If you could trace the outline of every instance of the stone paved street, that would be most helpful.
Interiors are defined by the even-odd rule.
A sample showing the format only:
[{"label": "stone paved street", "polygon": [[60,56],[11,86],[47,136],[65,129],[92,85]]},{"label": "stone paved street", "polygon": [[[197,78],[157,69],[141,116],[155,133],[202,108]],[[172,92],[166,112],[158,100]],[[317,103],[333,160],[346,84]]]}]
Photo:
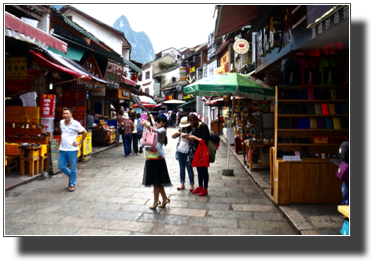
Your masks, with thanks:
[{"label": "stone paved street", "polygon": [[[170,137],[177,130],[168,128],[168,145],[164,148],[169,172],[173,187],[165,189],[172,203],[164,209],[159,208],[154,211],[149,208],[153,201],[152,189],[141,186],[145,159],[143,155],[134,154],[124,159],[123,146],[119,146],[93,156],[91,160],[78,163],[78,177],[75,193],[68,192],[68,179],[63,173],[40,179],[6,192],[5,203],[5,235],[12,235],[291,235],[295,234],[277,209],[258,186],[254,182],[236,158],[230,154],[230,168],[234,169],[235,177],[220,176],[222,168],[226,168],[227,149],[224,144],[218,149],[215,163],[209,166],[209,196],[201,197],[190,193],[189,189],[177,191],[179,184],[179,165],[175,158],[176,141]],[[195,185],[198,181],[195,168]]]}]

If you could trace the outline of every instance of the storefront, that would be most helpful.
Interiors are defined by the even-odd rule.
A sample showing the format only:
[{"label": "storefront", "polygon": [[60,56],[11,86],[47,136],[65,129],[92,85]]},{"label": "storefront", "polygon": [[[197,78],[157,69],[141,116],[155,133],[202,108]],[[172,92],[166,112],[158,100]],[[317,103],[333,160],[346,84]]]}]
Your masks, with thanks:
[{"label": "storefront", "polygon": [[281,11],[286,19],[283,25],[279,13],[271,15],[269,27],[253,33],[255,37],[256,69],[251,75],[267,81],[276,88],[276,106],[274,114],[274,146],[271,153],[271,158],[273,169],[271,175],[271,190],[275,202],[281,205],[311,203],[331,203],[340,204],[342,200],[341,187],[342,181],[335,176],[339,166],[333,164],[342,141],[349,140],[349,6],[330,6],[325,13],[325,7],[315,6],[287,6]]}]

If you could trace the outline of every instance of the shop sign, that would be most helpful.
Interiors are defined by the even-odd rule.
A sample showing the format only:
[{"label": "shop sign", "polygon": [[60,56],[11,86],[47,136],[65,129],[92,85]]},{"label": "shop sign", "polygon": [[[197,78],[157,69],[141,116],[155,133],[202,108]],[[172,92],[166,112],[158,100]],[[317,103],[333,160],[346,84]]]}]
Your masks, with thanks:
[{"label": "shop sign", "polygon": [[211,76],[215,74],[215,70],[217,67],[217,60],[213,62],[208,65],[208,74],[207,72],[208,77]]},{"label": "shop sign", "polygon": [[106,81],[110,84],[115,86],[117,88],[119,87],[123,69],[122,65],[117,64],[109,61],[107,65],[107,68],[105,72],[104,79]]},{"label": "shop sign", "polygon": [[76,86],[71,86],[71,89],[67,89],[65,90],[61,99],[57,104],[61,106],[71,107],[76,106],[85,106],[86,104],[84,85],[74,85]]},{"label": "shop sign", "polygon": [[318,23],[311,26],[311,39],[315,39],[315,38],[332,29],[341,23],[349,19],[350,14],[349,7],[350,6],[346,5],[332,13],[325,19]]},{"label": "shop sign", "polygon": [[233,48],[235,52],[241,55],[247,53],[249,49],[249,42],[244,39],[239,39],[234,43]]},{"label": "shop sign", "polygon": [[216,45],[214,37],[214,32],[210,33],[210,34],[208,38],[208,50],[207,54],[208,52],[207,59],[210,60],[214,55],[215,57],[216,49]]},{"label": "shop sign", "polygon": [[6,61],[6,79],[26,79],[27,77],[27,61],[26,57],[15,57],[11,58],[7,58]]},{"label": "shop sign", "polygon": [[17,80],[7,79],[6,82],[6,90],[9,91],[13,91],[18,92],[28,90],[30,90],[32,84],[39,75],[40,75],[41,71],[36,69],[27,69],[27,76],[25,80]]},{"label": "shop sign", "polygon": [[154,83],[154,94],[155,96],[159,96],[160,94],[160,83]]},{"label": "shop sign", "polygon": [[40,122],[44,130],[44,132],[51,133],[53,130],[53,118],[41,118]]},{"label": "shop sign", "polygon": [[189,73],[191,73],[195,71],[195,67],[191,67],[189,70]]},{"label": "shop sign", "polygon": [[215,73],[216,75],[219,74],[224,74],[225,72],[225,66],[221,66],[221,67],[215,69]]},{"label": "shop sign", "polygon": [[43,118],[54,118],[55,105],[56,99],[56,95],[52,94],[43,94],[41,95],[40,108],[40,117]]}]

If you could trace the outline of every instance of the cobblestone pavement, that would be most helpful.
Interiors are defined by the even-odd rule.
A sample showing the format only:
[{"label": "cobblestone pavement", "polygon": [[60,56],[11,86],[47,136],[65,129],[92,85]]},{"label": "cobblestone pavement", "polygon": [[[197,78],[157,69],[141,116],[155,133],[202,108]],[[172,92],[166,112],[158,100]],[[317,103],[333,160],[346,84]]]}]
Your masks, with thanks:
[{"label": "cobblestone pavement", "polygon": [[[177,130],[168,128],[168,144],[165,148],[166,160],[173,187],[166,188],[166,193],[172,202],[163,209],[152,210],[148,208],[153,202],[153,189],[141,186],[145,159],[143,155],[133,154],[125,159],[122,146],[116,147],[94,156],[88,162],[78,162],[78,175],[76,189],[73,193],[68,191],[68,178],[63,174],[59,174],[23,185],[7,192],[5,198],[5,235],[291,235],[295,234],[277,209],[258,186],[252,180],[241,164],[230,153],[230,168],[234,169],[234,177],[221,176],[221,170],[227,166],[227,148],[223,145],[218,149],[215,163],[210,164],[209,171],[210,178],[208,196],[200,197],[190,193],[189,189],[177,191],[179,184],[179,165],[175,158],[176,139],[170,137]],[[194,169],[196,186],[198,182],[196,170]]]}]

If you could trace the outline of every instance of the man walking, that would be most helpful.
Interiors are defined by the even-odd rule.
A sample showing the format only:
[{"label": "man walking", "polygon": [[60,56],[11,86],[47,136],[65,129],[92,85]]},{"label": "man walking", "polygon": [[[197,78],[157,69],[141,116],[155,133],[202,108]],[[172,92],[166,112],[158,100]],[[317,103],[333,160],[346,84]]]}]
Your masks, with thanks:
[{"label": "man walking", "polygon": [[91,132],[92,133],[94,121],[94,117],[90,114],[90,110],[87,110],[86,126],[86,128],[87,132]]},{"label": "man walking", "polygon": [[[69,191],[73,192],[75,190],[77,170],[77,164],[78,146],[82,144],[87,134],[87,132],[83,126],[77,121],[73,119],[72,114],[72,110],[69,108],[63,108],[62,114],[64,119],[60,121],[61,137],[61,142],[59,148],[59,162],[58,166],[61,171],[69,177]],[[80,131],[82,134],[81,140],[77,143],[77,136]],[[70,169],[66,168],[68,163],[70,164]]]}]

